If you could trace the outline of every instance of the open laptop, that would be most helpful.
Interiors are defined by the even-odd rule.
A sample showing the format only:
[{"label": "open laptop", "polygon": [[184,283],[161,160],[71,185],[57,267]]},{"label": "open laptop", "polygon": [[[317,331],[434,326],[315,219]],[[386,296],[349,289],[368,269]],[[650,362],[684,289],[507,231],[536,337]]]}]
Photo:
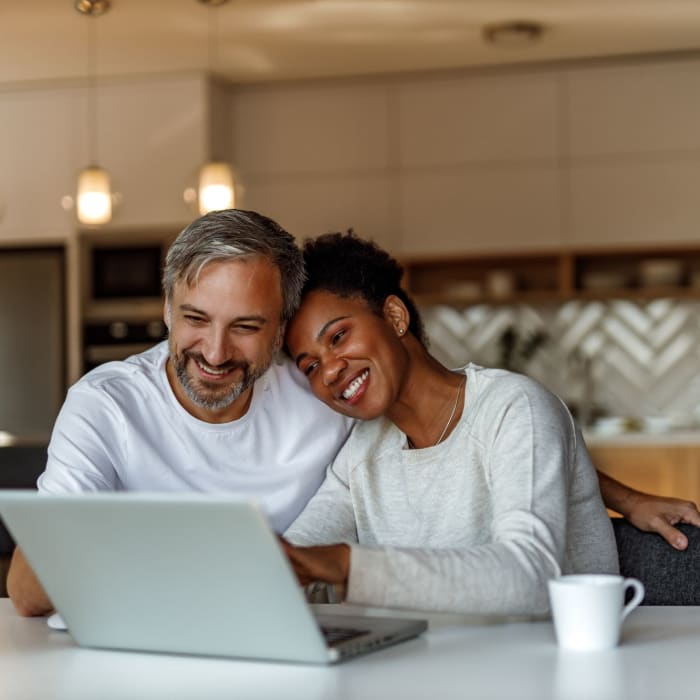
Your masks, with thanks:
[{"label": "open laptop", "polygon": [[23,552],[76,641],[81,646],[317,663],[332,663],[419,635],[427,626],[424,620],[314,615],[264,514],[254,504],[229,497],[204,495],[109,493],[50,496],[31,491],[1,491],[0,515]]}]

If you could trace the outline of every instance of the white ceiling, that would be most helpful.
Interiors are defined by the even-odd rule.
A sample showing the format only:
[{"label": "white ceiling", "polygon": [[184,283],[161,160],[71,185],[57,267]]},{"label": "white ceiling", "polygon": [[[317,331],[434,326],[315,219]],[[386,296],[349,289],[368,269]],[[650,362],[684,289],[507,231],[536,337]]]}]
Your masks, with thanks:
[{"label": "white ceiling", "polygon": [[[93,22],[98,49],[94,67],[99,76],[144,74],[211,68],[235,82],[245,82],[369,74],[571,58],[700,49],[700,0],[233,0],[214,10],[194,0],[112,0],[112,9],[100,19],[84,18],[73,9],[73,0],[0,0],[0,83],[86,77],[88,25]],[[482,39],[483,24],[505,20],[539,20],[548,27],[540,40],[530,47],[516,48],[490,45]],[[215,58],[209,58],[208,39],[211,16],[217,39],[209,44],[217,48]]]}]

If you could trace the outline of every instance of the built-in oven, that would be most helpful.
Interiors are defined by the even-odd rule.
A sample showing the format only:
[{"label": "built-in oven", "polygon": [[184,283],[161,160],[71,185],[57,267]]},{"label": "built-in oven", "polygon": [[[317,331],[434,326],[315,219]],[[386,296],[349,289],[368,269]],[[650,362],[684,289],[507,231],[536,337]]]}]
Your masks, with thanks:
[{"label": "built-in oven", "polygon": [[87,371],[107,361],[120,360],[147,349],[165,337],[166,329],[162,319],[163,305],[161,290],[161,276],[166,253],[177,231],[87,232],[80,240],[81,270],[82,346],[83,371]]},{"label": "built-in oven", "polygon": [[138,321],[129,321],[121,320],[85,323],[83,329],[83,341],[84,347],[83,362],[85,372],[105,362],[124,359],[134,354],[142,352],[166,337],[166,326],[161,318]]}]

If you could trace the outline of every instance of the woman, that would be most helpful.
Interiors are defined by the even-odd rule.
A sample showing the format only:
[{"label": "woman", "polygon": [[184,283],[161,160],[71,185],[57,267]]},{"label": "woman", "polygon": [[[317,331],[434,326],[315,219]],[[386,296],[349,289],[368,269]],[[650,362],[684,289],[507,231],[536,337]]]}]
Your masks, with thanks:
[{"label": "woman", "polygon": [[536,614],[548,611],[546,580],[570,572],[616,572],[618,565],[612,528],[600,497],[597,479],[579,432],[563,402],[535,382],[519,374],[470,366],[452,372],[427,353],[421,321],[414,305],[400,287],[401,268],[387,253],[351,234],[329,234],[307,243],[304,251],[308,277],[300,310],[287,327],[286,348],[320,400],[360,421],[329,470],[322,486],[287,533],[287,552],[302,583],[318,580],[347,585],[347,600],[352,603],[445,611]]}]

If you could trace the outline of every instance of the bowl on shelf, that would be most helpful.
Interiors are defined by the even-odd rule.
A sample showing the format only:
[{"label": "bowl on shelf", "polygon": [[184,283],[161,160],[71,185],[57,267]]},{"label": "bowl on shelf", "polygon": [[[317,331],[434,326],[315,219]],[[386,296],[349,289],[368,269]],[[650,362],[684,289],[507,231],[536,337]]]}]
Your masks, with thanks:
[{"label": "bowl on shelf", "polygon": [[488,273],[486,280],[486,287],[490,296],[497,299],[503,299],[512,296],[516,288],[516,279],[513,273],[507,270],[495,269]]},{"label": "bowl on shelf", "polygon": [[455,300],[468,301],[473,301],[479,299],[483,296],[483,288],[480,282],[473,280],[464,280],[452,283],[444,287],[443,292]]},{"label": "bowl on shelf", "polygon": [[680,260],[672,258],[661,258],[657,259],[649,259],[641,261],[639,265],[639,276],[640,284],[645,287],[664,286],[675,286],[681,283],[683,275],[683,266]]},{"label": "bowl on shelf", "polygon": [[584,273],[581,279],[583,289],[588,290],[604,290],[625,289],[629,284],[629,277],[625,274],[619,271],[612,271],[602,270],[600,271],[591,271]]},{"label": "bowl on shelf", "polygon": [[670,417],[658,415],[656,416],[647,416],[642,419],[642,429],[644,432],[656,434],[667,433],[672,429],[673,425]]}]

